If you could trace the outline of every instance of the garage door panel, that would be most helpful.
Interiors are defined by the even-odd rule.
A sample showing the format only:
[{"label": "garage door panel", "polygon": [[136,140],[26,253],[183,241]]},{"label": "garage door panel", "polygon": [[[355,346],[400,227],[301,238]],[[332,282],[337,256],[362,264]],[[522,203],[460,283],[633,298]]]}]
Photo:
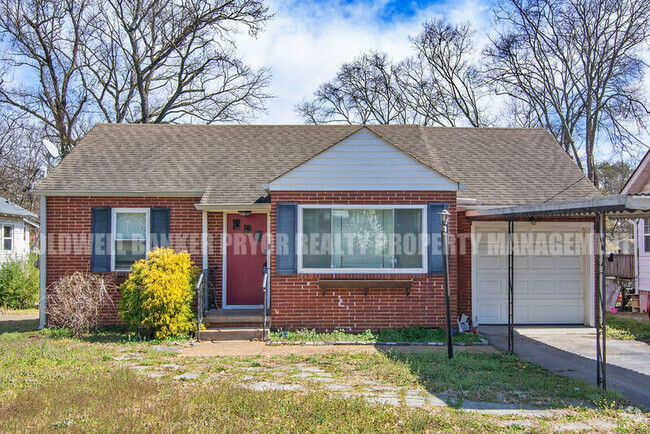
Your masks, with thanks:
[{"label": "garage door panel", "polygon": [[531,265],[530,269],[537,270],[553,270],[555,267],[555,258],[551,256],[530,256]]},{"label": "garage door panel", "polygon": [[501,324],[507,321],[507,313],[504,306],[498,300],[493,302],[481,302],[478,307],[478,313],[479,317],[484,318],[483,322],[487,324],[491,323],[494,324]]},{"label": "garage door panel", "polygon": [[533,305],[528,303],[525,308],[520,304],[515,303],[515,322],[521,324],[532,324],[551,323],[556,322],[556,311],[554,303],[546,301]]},{"label": "garage door panel", "polygon": [[556,280],[552,276],[549,278],[535,278],[531,279],[532,293],[537,299],[541,296],[556,296]]},{"label": "garage door panel", "polygon": [[485,253],[478,258],[477,268],[480,270],[502,270],[507,263],[504,256],[495,256]]},{"label": "garage door panel", "polygon": [[[515,297],[521,296],[522,297],[528,297],[532,292],[532,288],[531,288],[528,280],[523,279],[519,279],[515,277],[515,282],[514,286],[515,293]],[[507,292],[506,295],[507,298]],[[507,282],[506,285],[507,287]]]},{"label": "garage door panel", "polygon": [[584,296],[583,285],[583,281],[580,279],[558,279],[556,284],[557,292],[556,290],[557,296],[562,297],[566,299],[578,299],[582,300]]},{"label": "garage door panel", "polygon": [[[584,318],[584,302],[588,262],[579,254],[574,254],[575,248],[566,239],[576,239],[575,233],[582,230],[559,225],[538,222],[535,226],[530,225],[524,229],[520,223],[518,234],[525,235],[534,248],[523,248],[515,258],[515,323],[523,324],[583,323]],[[473,287],[476,292],[475,299],[479,324],[503,324],[507,322],[507,256],[493,254],[498,251],[497,245],[488,245],[487,236],[480,236],[482,229],[479,225],[476,229],[478,243],[475,247],[473,261],[475,273]],[[491,240],[499,238],[495,233],[500,231],[505,237],[505,225],[497,229],[493,227],[484,230],[492,233]],[[542,248],[537,248],[537,240],[546,240],[550,242]],[[526,230],[534,234],[523,234]]]},{"label": "garage door panel", "polygon": [[505,287],[505,283],[500,279],[484,279],[479,284],[479,290],[484,296],[484,298],[497,297],[502,297],[506,292]]}]

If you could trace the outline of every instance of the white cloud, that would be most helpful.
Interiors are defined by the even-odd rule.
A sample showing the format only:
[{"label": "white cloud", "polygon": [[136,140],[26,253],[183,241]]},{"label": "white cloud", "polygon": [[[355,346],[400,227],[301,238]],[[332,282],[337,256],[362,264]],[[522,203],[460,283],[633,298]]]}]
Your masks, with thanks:
[{"label": "white cloud", "polygon": [[276,15],[269,23],[266,30],[260,33],[257,39],[243,35],[237,39],[238,50],[248,64],[256,67],[269,66],[273,75],[270,90],[276,97],[268,103],[268,113],[255,118],[255,123],[290,124],[301,122],[292,109],[304,97],[310,97],[318,85],[331,79],[342,64],[369,50],[386,51],[393,59],[400,60],[411,53],[409,35],[415,36],[420,30],[422,22],[431,18],[444,16],[455,22],[469,22],[478,28],[484,27],[488,8],[483,0],[468,0],[461,2],[450,0],[426,7],[407,17],[396,17],[388,23],[380,14],[387,1],[351,4],[340,2],[284,2],[280,0],[273,0],[268,3]]}]

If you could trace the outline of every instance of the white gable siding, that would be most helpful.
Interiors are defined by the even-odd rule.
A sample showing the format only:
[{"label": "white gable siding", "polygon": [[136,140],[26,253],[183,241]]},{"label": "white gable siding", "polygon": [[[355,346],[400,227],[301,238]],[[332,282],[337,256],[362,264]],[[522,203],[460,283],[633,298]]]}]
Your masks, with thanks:
[{"label": "white gable siding", "polygon": [[13,249],[10,251],[4,251],[4,242],[0,243],[0,263],[3,263],[7,258],[12,257],[24,258],[28,255],[30,250],[29,243],[29,226],[24,223],[22,219],[17,219],[6,217],[0,217],[0,235],[3,235],[3,226],[9,226],[13,227]]},{"label": "white gable siding", "polygon": [[375,135],[365,128],[354,134],[269,184],[270,191],[316,190],[320,191],[331,190],[337,191],[346,190],[407,190],[452,191],[458,190],[458,184],[443,176]]}]

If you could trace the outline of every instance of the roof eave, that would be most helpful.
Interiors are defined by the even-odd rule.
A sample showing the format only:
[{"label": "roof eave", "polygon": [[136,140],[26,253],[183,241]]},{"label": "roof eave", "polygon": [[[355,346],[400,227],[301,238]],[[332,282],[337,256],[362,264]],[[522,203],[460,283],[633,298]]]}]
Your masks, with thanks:
[{"label": "roof eave", "polygon": [[623,194],[619,195],[603,196],[598,197],[557,202],[486,209],[482,209],[467,211],[466,216],[471,219],[480,218],[505,218],[556,217],[568,216],[593,215],[599,213],[604,213],[613,218],[635,218],[650,217],[650,196],[644,195],[632,195]]},{"label": "roof eave", "polygon": [[195,204],[196,209],[203,211],[214,211],[228,212],[232,211],[236,212],[241,211],[269,211],[271,208],[271,203],[226,203],[216,203],[212,204]]},{"label": "roof eave", "polygon": [[94,197],[202,197],[205,191],[201,190],[173,191],[137,190],[139,191],[85,191],[63,190],[37,190],[33,193],[38,196],[53,197],[57,196],[62,197],[68,196],[71,197],[83,197],[87,196]]}]

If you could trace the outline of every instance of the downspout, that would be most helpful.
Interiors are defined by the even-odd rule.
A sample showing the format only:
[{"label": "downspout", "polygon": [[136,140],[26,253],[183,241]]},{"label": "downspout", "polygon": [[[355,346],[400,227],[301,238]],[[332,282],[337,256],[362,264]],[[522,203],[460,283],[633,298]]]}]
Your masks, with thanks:
[{"label": "downspout", "polygon": [[640,246],[639,229],[639,225],[643,222],[644,224],[644,219],[637,219],[635,222],[635,240],[634,244],[635,254],[635,294],[640,294]]},{"label": "downspout", "polygon": [[39,329],[43,329],[46,325],[46,295],[47,273],[47,196],[42,196],[40,200],[40,240],[39,263]]},{"label": "downspout", "polygon": [[[208,211],[203,211],[202,214],[202,270],[205,274],[206,284],[204,287],[207,288],[208,270],[208,249]],[[204,300],[204,309],[208,309],[208,293],[205,289],[203,294]]]}]

